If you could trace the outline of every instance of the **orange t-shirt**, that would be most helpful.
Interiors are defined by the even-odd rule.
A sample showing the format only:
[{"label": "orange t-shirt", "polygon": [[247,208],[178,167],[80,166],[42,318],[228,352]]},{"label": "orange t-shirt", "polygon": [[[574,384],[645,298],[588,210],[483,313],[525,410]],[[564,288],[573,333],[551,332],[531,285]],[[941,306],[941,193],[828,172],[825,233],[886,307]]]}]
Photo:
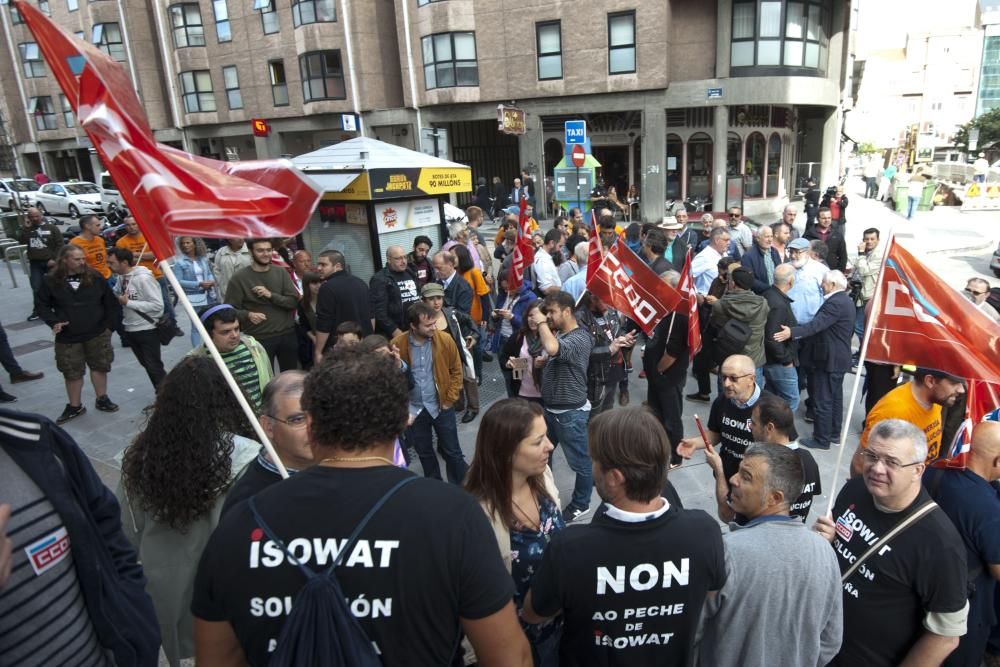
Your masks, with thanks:
[{"label": "orange t-shirt", "polygon": [[107,264],[107,252],[104,239],[100,236],[96,236],[88,242],[80,236],[73,238],[70,242],[83,250],[87,264],[99,272],[106,279],[110,277],[111,271]]},{"label": "orange t-shirt", "polygon": [[928,454],[926,462],[931,462],[938,457],[941,444],[942,431],[941,406],[933,403],[928,409],[919,403],[913,394],[911,383],[908,382],[897,387],[882,397],[867,415],[864,429],[860,441],[861,447],[867,448],[870,431],[875,424],[886,419],[899,419],[909,422],[924,432],[928,443]]},{"label": "orange t-shirt", "polygon": [[[142,251],[151,252],[151,250],[146,242],[141,231],[135,238],[127,234],[119,239],[116,243],[116,247],[124,248],[130,250],[138,260]],[[140,260],[137,265],[142,266],[148,269],[152,272],[154,278],[158,280],[162,277],[162,273],[156,265],[155,260]]]},{"label": "orange t-shirt", "polygon": [[474,323],[478,324],[483,321],[483,317],[482,306],[480,297],[490,294],[490,290],[484,279],[480,269],[474,268],[462,274],[462,278],[472,287],[473,293],[472,305],[470,311],[470,316]]}]

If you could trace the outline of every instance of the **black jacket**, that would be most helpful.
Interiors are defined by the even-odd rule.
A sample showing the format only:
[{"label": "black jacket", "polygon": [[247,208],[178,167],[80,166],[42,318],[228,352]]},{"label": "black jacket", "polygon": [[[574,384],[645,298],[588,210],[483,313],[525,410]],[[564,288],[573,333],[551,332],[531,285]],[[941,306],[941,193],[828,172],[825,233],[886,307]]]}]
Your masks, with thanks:
[{"label": "black jacket", "polygon": [[809,366],[827,372],[848,372],[851,367],[851,342],[854,332],[854,324],[856,309],[854,302],[846,292],[840,291],[826,299],[814,318],[808,324],[792,327],[792,339],[808,339]]},{"label": "black jacket", "polygon": [[[689,352],[687,340],[688,328],[688,315],[682,312],[676,312],[664,317],[658,324],[643,353],[643,368],[650,383],[659,382],[666,386],[679,385],[683,387],[686,380]],[[661,375],[657,370],[657,366],[665,351],[675,358],[673,364]]]},{"label": "black jacket", "polygon": [[[371,315],[375,320],[375,328],[377,332],[391,339],[395,330],[408,331],[409,327],[405,310],[396,277],[387,266],[372,276],[369,283],[369,292],[371,308]],[[419,282],[416,274],[408,265],[400,278],[408,277],[413,280],[415,290],[419,290]]]},{"label": "black jacket", "polygon": [[42,491],[60,517],[69,536],[74,566],[77,572],[80,591],[100,644],[111,651],[118,667],[157,666],[161,638],[153,604],[145,590],[146,581],[135,550],[122,531],[120,507],[114,495],[101,481],[84,453],[67,433],[43,416],[0,409],[0,423],[6,427],[0,434],[0,447]]},{"label": "black jacket", "polygon": [[604,316],[610,331],[610,336],[596,320],[596,315],[586,308],[579,308],[575,314],[578,325],[590,334],[594,343],[590,354],[587,372],[588,378],[588,397],[593,401],[598,394],[598,388],[603,385],[616,384],[625,378],[624,363],[621,353],[611,355],[610,346],[613,339],[625,332],[623,318],[614,310],[608,309]]},{"label": "black jacket", "polygon": [[[845,271],[847,262],[847,251],[845,239],[841,233],[832,229],[825,242],[828,250],[827,265],[831,270]],[[814,226],[805,232],[802,238],[810,241],[815,240],[821,240]]]},{"label": "black jacket", "polygon": [[684,264],[689,246],[686,237],[678,234],[671,249],[671,259],[669,260],[678,272],[683,269]]},{"label": "black jacket", "polygon": [[783,342],[778,342],[773,339],[773,335],[780,330],[783,325],[792,328],[798,324],[791,308],[792,299],[776,287],[771,286],[762,295],[768,303],[769,309],[765,327],[765,347],[766,363],[771,364],[775,363],[784,365],[789,363],[797,364],[797,343],[793,338]]},{"label": "black jacket", "polygon": [[[369,287],[359,278],[343,270],[330,276],[320,288],[317,298],[316,313],[316,330],[323,333],[333,333],[341,323],[351,321],[358,323],[361,327],[364,336],[373,333],[371,322],[372,318]],[[328,342],[328,349],[334,342],[331,338]]]},{"label": "black jacket", "polygon": [[[753,247],[741,256],[740,262],[742,267],[752,272],[754,279],[751,289],[754,293],[763,294],[771,287],[772,282],[768,278],[763,253],[760,247],[755,243]],[[769,249],[771,258],[775,267],[782,263],[781,257],[777,250],[772,247]]]},{"label": "black jacket", "polygon": [[456,271],[450,283],[445,289],[444,301],[446,306],[456,309],[463,312],[468,315],[471,311],[471,307],[473,296],[472,289],[468,282]]},{"label": "black jacket", "polygon": [[90,284],[81,284],[74,290],[64,281],[58,283],[52,278],[51,274],[44,279],[35,295],[35,311],[45,323],[51,327],[60,322],[69,322],[55,337],[56,343],[80,343],[88,341],[107,331],[114,329],[120,310],[120,305],[102,276],[92,269],[88,268]]}]

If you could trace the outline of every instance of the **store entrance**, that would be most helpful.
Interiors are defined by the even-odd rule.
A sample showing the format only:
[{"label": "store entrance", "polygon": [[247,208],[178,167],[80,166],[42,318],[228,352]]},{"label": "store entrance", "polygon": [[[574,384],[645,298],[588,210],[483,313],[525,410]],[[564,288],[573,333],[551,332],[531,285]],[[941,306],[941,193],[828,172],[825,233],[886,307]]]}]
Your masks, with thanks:
[{"label": "store entrance", "polygon": [[619,199],[624,200],[628,192],[629,182],[629,148],[626,144],[618,146],[596,146],[592,148],[592,153],[595,159],[602,164],[601,174],[606,186],[614,186]]}]

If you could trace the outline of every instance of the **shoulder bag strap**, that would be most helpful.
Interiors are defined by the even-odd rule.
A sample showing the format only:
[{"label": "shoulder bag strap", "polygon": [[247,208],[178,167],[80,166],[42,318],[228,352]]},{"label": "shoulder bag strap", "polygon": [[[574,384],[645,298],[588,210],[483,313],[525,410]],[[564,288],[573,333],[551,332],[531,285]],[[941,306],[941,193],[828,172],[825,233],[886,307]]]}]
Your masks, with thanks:
[{"label": "shoulder bag strap", "polygon": [[876,553],[884,546],[895,537],[900,534],[913,525],[921,518],[937,507],[937,504],[932,499],[913,512],[897,525],[851,565],[849,569],[842,574],[842,582],[846,582],[849,577],[871,556]]},{"label": "shoulder bag strap", "polygon": [[150,323],[155,325],[158,323],[151,317],[143,312],[138,310],[134,310],[134,312]]}]

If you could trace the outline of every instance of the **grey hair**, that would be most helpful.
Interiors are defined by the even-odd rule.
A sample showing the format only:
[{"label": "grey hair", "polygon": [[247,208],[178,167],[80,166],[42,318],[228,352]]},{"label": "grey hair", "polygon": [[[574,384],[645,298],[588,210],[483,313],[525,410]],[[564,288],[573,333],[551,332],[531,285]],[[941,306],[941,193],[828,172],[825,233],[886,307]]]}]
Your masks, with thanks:
[{"label": "grey hair", "polygon": [[711,231],[710,236],[711,241],[714,241],[723,235],[730,235],[728,226],[724,227],[719,226],[715,228]]},{"label": "grey hair", "polygon": [[762,225],[756,230],[755,237],[760,238],[765,232],[769,232],[773,235],[773,230],[767,225]]},{"label": "grey hair", "polygon": [[661,279],[672,287],[676,288],[679,282],[680,277],[680,273],[676,271],[672,270],[668,270],[658,275]]},{"label": "grey hair", "polygon": [[784,445],[757,442],[748,448],[744,455],[744,460],[755,457],[766,459],[768,466],[768,475],[764,482],[764,489],[765,495],[773,491],[780,491],[783,495],[785,504],[790,507],[802,493],[804,485],[804,473],[799,455],[793,450]]},{"label": "grey hair", "polygon": [[261,395],[261,401],[260,414],[268,416],[273,416],[277,410],[277,402],[280,397],[292,395],[299,395],[303,392],[305,379],[308,373],[301,370],[289,370],[274,376],[266,385]]},{"label": "grey hair", "polygon": [[787,263],[776,266],[774,270],[774,285],[784,285],[793,284],[796,271],[793,265]]},{"label": "grey hair", "polygon": [[967,286],[973,284],[980,285],[987,291],[991,289],[990,283],[986,280],[982,278],[978,277],[971,277],[967,282]]},{"label": "grey hair", "polygon": [[822,281],[831,283],[839,290],[846,290],[848,286],[848,281],[844,274],[838,270],[832,270],[825,273]]},{"label": "grey hair", "polygon": [[881,440],[907,440],[912,443],[915,461],[923,462],[927,458],[928,452],[928,445],[926,437],[923,431],[911,423],[900,419],[886,419],[875,424],[870,431],[868,441],[871,442],[872,438],[877,438]]},{"label": "grey hair", "polygon": [[580,265],[586,264],[589,257],[589,241],[582,241],[577,243],[573,250],[574,255]]},{"label": "grey hair", "polygon": [[710,213],[705,213],[701,218],[701,222],[704,223],[710,223],[714,222],[714,216]]},{"label": "grey hair", "polygon": [[467,225],[463,222],[454,222],[449,225],[449,234],[452,239],[456,238],[458,235],[467,230]]},{"label": "grey hair", "polygon": [[798,211],[798,210],[796,206],[792,204],[790,204],[783,208],[783,213],[788,211],[791,210],[796,212],[797,215]]}]

